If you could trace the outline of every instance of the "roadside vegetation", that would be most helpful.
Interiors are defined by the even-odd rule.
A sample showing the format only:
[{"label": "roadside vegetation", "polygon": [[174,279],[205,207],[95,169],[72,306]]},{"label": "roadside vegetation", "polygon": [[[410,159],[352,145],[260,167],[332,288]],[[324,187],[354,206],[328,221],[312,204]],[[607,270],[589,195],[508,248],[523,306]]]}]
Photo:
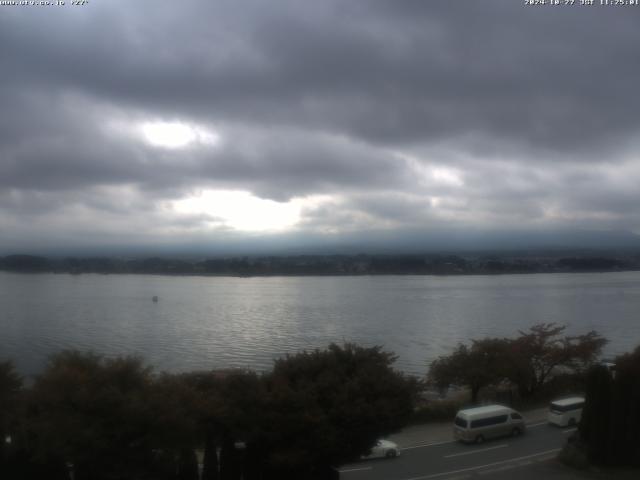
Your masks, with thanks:
[{"label": "roadside vegetation", "polygon": [[377,347],[367,348],[347,344],[285,357],[276,362],[272,371],[261,375],[248,371],[219,371],[178,374],[156,374],[137,357],[106,358],[92,353],[64,351],[51,357],[45,370],[26,388],[10,362],[0,363],[0,479],[69,479],[71,471],[75,480],[139,479],[196,480],[200,455],[203,480],[332,478],[335,473],[331,467],[366,454],[379,437],[390,434],[405,425],[412,412],[418,382],[392,369],[395,356]]},{"label": "roadside vegetation", "polygon": [[[271,371],[261,374],[248,370],[201,371],[176,374],[155,371],[137,357],[108,358],[90,352],[64,351],[51,356],[43,372],[26,385],[10,361],[0,363],[0,479],[57,479],[91,480],[140,480],[333,479],[337,474],[334,467],[366,455],[377,440],[413,423],[452,419],[460,407],[482,399],[520,405],[546,396],[586,391],[588,401],[578,444],[584,456],[602,462],[619,462],[618,455],[639,457],[640,351],[619,358],[616,377],[593,367],[607,341],[595,332],[574,336],[565,335],[565,327],[552,324],[538,324],[514,338],[487,338],[475,340],[432,362],[425,382],[394,370],[395,355],[378,347],[365,348],[353,344],[331,345],[325,349],[303,352],[276,360]],[[456,394],[441,400],[424,398],[425,385],[442,390],[457,386]],[[635,450],[617,448],[616,435],[635,441]],[[606,458],[595,455],[605,443],[608,447]],[[597,413],[604,408],[611,413],[605,419]],[[634,429],[623,430],[628,420]]]},{"label": "roadside vegetation", "polygon": [[592,465],[610,467],[640,467],[640,346],[632,353],[621,355],[606,364],[598,362],[602,349],[607,341],[593,330],[582,335],[571,336],[565,334],[566,327],[550,323],[542,323],[531,327],[514,338],[485,338],[458,345],[451,354],[439,357],[430,366],[427,382],[431,387],[445,391],[451,387],[459,387],[458,394],[443,399],[425,402],[414,411],[414,420],[421,421],[451,419],[451,413],[462,407],[487,399],[522,407],[540,405],[560,396],[584,392],[585,405],[578,431],[572,436],[560,455],[562,461],[574,467],[586,468]]},{"label": "roadside vegetation", "polygon": [[634,352],[619,356],[611,366],[596,365],[590,369],[587,376],[585,405],[578,431],[569,440],[560,457],[566,463],[575,467],[584,468],[593,465],[608,467],[640,467],[640,345]]},{"label": "roadside vegetation", "polygon": [[607,340],[594,331],[575,336],[565,335],[566,327],[552,323],[543,323],[532,326],[526,331],[520,331],[516,338],[486,338],[472,341],[469,345],[459,344],[451,354],[439,357],[431,364],[428,374],[428,381],[430,385],[443,391],[452,386],[468,388],[470,395],[470,403],[477,403],[482,390],[502,391],[508,393],[510,402],[530,402],[538,400],[545,394],[554,394],[561,393],[563,383],[575,387],[576,379],[583,383],[585,372],[599,357]]}]

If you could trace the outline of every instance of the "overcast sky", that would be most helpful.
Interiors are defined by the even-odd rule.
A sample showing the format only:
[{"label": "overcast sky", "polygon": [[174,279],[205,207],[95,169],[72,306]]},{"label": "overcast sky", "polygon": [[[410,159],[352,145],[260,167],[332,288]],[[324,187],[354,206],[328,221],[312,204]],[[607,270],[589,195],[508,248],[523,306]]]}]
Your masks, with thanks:
[{"label": "overcast sky", "polygon": [[525,6],[524,0],[483,1],[269,0],[146,1],[92,0],[86,6],[72,6],[69,0],[65,6],[0,6],[0,253],[82,248],[107,250],[119,248],[231,251],[241,245],[263,250],[278,244],[297,248],[348,245],[454,247],[462,239],[520,245],[581,243],[587,237],[606,243],[633,242],[640,232],[640,7],[592,6]]}]

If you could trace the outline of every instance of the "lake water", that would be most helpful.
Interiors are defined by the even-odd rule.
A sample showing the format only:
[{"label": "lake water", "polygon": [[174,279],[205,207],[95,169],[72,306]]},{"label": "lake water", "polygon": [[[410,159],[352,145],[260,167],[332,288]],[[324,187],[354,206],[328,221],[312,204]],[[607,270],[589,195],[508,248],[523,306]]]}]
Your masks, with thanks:
[{"label": "lake water", "polygon": [[593,328],[611,340],[604,353],[610,356],[631,350],[640,343],[640,272],[585,274],[549,274],[489,276],[449,276],[275,277],[255,278],[116,275],[17,274],[0,272],[0,358],[12,358],[23,375],[40,372],[48,355],[64,348],[90,349],[107,355],[137,354],[159,369],[173,371],[233,367],[248,367],[259,370],[269,369],[275,357],[336,342],[351,341],[367,346],[380,345],[398,354],[397,369],[423,376],[430,360],[451,350],[458,343],[485,336],[510,336],[540,321],[567,324],[569,333],[584,333]]}]

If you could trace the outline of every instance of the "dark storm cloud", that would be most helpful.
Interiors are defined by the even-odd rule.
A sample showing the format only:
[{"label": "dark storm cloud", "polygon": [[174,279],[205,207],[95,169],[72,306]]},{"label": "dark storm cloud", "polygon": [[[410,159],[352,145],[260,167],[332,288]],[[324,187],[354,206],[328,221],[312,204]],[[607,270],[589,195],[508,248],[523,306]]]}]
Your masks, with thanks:
[{"label": "dark storm cloud", "polygon": [[[549,9],[526,8],[518,2],[453,2],[348,2],[327,2],[313,6],[300,2],[190,2],[192,8],[114,4],[100,8],[90,18],[56,18],[56,22],[21,17],[22,22],[5,19],[0,39],[4,45],[20,45],[21,56],[6,48],[9,78],[24,84],[78,89],[122,104],[203,117],[299,124],[360,136],[372,142],[416,142],[477,131],[497,140],[521,141],[529,146],[571,148],[617,139],[639,126],[634,112],[640,100],[634,93],[639,72],[636,47],[638,11],[572,7]],[[37,28],[24,29],[24,22]]]},{"label": "dark storm cloud", "polygon": [[113,115],[118,119],[118,113],[87,105],[85,100],[66,97],[61,101],[48,103],[44,119],[34,111],[33,116],[37,121],[37,125],[22,124],[28,132],[15,133],[13,142],[8,141],[0,145],[3,161],[0,165],[0,187],[37,190],[63,190],[101,185],[136,184],[150,194],[177,196],[194,186],[245,187],[264,197],[285,200],[293,196],[354,187],[402,186],[408,179],[402,161],[391,154],[342,137],[290,128],[264,130],[231,126],[220,130],[229,140],[219,147],[193,148],[171,150],[145,147],[138,131],[132,136],[117,124],[126,120],[115,120],[113,128],[100,126],[100,117]]},{"label": "dark storm cloud", "polygon": [[[320,194],[334,198],[302,210],[301,229],[309,231],[368,230],[372,228],[495,228],[574,227],[640,230],[640,220],[634,210],[640,173],[636,137],[640,124],[638,8],[567,6],[528,7],[514,1],[327,1],[323,2],[228,0],[213,2],[96,2],[82,9],[3,7],[0,17],[2,86],[0,94],[0,218],[5,225],[16,225],[21,218],[36,217],[43,231],[64,224],[79,237],[88,229],[85,218],[103,214],[114,236],[143,219],[150,235],[197,228],[224,230],[224,221],[199,215],[180,216],[165,205],[206,188],[249,191],[260,197],[281,201]],[[182,149],[165,149],[145,143],[140,125],[152,121],[181,122],[213,131],[221,137],[219,145],[192,145]]]}]

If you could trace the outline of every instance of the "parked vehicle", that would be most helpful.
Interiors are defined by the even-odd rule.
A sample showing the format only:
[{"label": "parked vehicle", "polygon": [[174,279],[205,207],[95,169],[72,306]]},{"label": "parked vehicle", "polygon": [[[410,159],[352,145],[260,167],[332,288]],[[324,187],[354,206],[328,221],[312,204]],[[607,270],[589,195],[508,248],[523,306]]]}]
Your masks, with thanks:
[{"label": "parked vehicle", "polygon": [[388,440],[381,439],[373,446],[370,454],[362,457],[363,459],[382,458],[394,458],[400,455],[400,450],[397,444]]},{"label": "parked vehicle", "polygon": [[489,405],[485,406],[460,410],[457,414],[454,421],[454,437],[460,441],[470,443],[481,443],[488,439],[508,435],[516,436],[524,433],[526,428],[523,416],[518,412],[508,407],[499,405]]},{"label": "parked vehicle", "polygon": [[585,400],[584,397],[577,396],[566,398],[552,401],[549,408],[548,417],[548,422],[563,427],[577,425],[580,421]]}]

